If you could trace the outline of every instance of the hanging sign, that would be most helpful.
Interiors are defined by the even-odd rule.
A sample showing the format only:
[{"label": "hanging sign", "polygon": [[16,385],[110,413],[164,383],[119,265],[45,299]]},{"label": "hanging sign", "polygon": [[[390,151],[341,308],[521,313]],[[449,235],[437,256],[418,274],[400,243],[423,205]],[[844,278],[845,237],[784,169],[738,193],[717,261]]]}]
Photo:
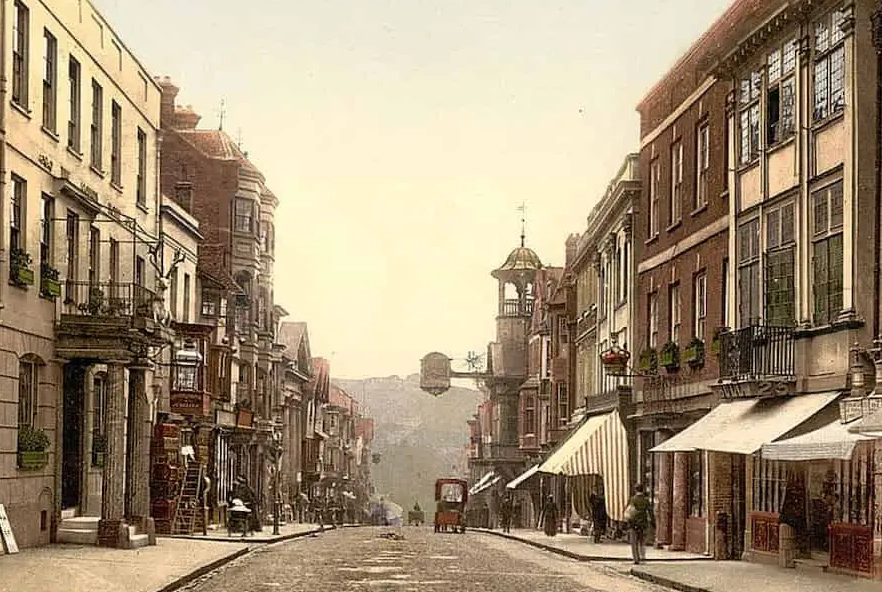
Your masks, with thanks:
[{"label": "hanging sign", "polygon": [[0,539],[2,539],[2,544],[0,544],[0,548],[5,547],[6,553],[11,554],[19,553],[19,549],[17,545],[4,504],[0,504]]}]

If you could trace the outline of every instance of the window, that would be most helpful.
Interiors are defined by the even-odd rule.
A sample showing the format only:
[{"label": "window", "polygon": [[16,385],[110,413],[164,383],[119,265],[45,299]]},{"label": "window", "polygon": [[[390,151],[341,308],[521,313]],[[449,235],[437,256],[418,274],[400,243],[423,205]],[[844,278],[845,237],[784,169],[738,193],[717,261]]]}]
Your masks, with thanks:
[{"label": "window", "polygon": [[174,373],[174,391],[196,391],[200,390],[200,371],[201,367],[196,365],[187,366],[183,365],[177,365],[173,367]]},{"label": "window", "polygon": [[624,242],[621,257],[621,295],[620,302],[627,302],[629,295],[629,272],[630,244],[627,238]]},{"label": "window", "polygon": [[178,320],[178,271],[176,267],[169,275],[169,287],[168,292],[169,310],[172,316],[176,320]]},{"label": "window", "polygon": [[218,299],[216,294],[209,290],[203,289],[201,297],[201,314],[205,317],[214,317],[218,316]]},{"label": "window", "polygon": [[649,326],[648,335],[648,342],[647,344],[649,348],[656,348],[658,344],[658,292],[649,293],[648,300],[648,322]]},{"label": "window", "polygon": [[185,273],[183,280],[183,322],[190,322],[190,290],[191,278],[189,274]]},{"label": "window", "polygon": [[812,194],[813,214],[813,267],[812,271],[813,277],[814,321],[816,325],[830,324],[835,320],[842,308],[843,302],[843,241],[842,237],[843,217],[843,197],[842,182],[839,181]]},{"label": "window", "polygon": [[136,257],[134,276],[134,282],[136,286],[144,287],[145,277],[145,261],[141,256]]},{"label": "window", "polygon": [[764,318],[767,324],[775,326],[794,326],[796,321],[795,298],[795,260],[794,203],[788,203],[767,212],[766,217],[765,290],[764,288],[765,304]]},{"label": "window", "polygon": [[115,285],[120,281],[119,276],[119,245],[118,241],[114,239],[110,239],[109,278],[111,285]]},{"label": "window", "polygon": [[569,424],[570,411],[568,391],[566,383],[562,382],[556,384],[556,394],[558,410],[558,416],[559,426],[563,427]]},{"label": "window", "polygon": [[706,337],[707,297],[707,276],[706,272],[700,272],[693,277],[693,293],[694,297],[693,312],[693,335],[698,339],[704,341]]},{"label": "window", "polygon": [[671,195],[669,217],[669,224],[672,225],[681,220],[681,201],[682,197],[681,192],[683,180],[683,147],[682,142],[678,140],[671,146],[671,170],[672,178]]},{"label": "window", "polygon": [[48,30],[44,30],[44,54],[43,59],[44,63],[42,107],[43,107],[43,127],[53,133],[57,131],[57,40]]},{"label": "window", "polygon": [[759,155],[760,127],[760,93],[762,86],[762,76],[759,71],[755,71],[741,81],[739,100],[741,104],[740,109],[740,164],[745,165],[754,161]]},{"label": "window", "polygon": [[237,198],[235,201],[235,231],[242,232],[248,233],[252,232],[252,205],[248,200]]},{"label": "window", "polygon": [[146,206],[147,155],[147,137],[145,132],[140,127],[137,131],[138,159],[137,189],[136,200],[138,205]]},{"label": "window", "polygon": [[98,438],[105,435],[105,425],[107,394],[107,382],[105,373],[97,373],[93,379],[93,414],[92,429],[93,443],[92,464],[96,465],[100,463],[94,443]]},{"label": "window", "polygon": [[67,280],[75,282],[78,278],[78,269],[79,223],[79,216],[68,209],[66,223],[67,254],[68,268]]},{"label": "window", "polygon": [[91,152],[91,166],[100,171],[102,168],[102,156],[103,144],[102,140],[103,130],[103,89],[94,78],[92,81],[92,121],[90,130]]},{"label": "window", "polygon": [[569,341],[569,332],[567,322],[567,318],[564,316],[560,316],[558,319],[558,332],[559,344],[566,345]]},{"label": "window", "polygon": [[694,451],[689,454],[688,460],[689,482],[688,515],[692,517],[703,517],[703,500],[704,478],[703,454],[702,451]]},{"label": "window", "polygon": [[660,167],[657,159],[652,161],[650,168],[649,206],[648,215],[648,234],[650,239],[659,235],[659,204],[660,172]]},{"label": "window", "polygon": [[28,75],[29,53],[29,10],[23,3],[15,1],[13,11],[13,37],[12,41],[13,61],[12,101],[22,107],[28,110]]},{"label": "window", "polygon": [[81,151],[81,69],[79,62],[71,55],[69,63],[69,98],[70,116],[68,124],[68,147],[78,153]]},{"label": "window", "polygon": [[121,185],[121,133],[122,115],[120,105],[113,100],[111,110],[111,182],[119,186]]},{"label": "window", "polygon": [[737,241],[738,273],[737,285],[738,289],[738,319],[739,327],[747,327],[760,323],[760,265],[759,242],[759,219],[755,219],[741,225],[738,231]]},{"label": "window", "polygon": [[783,48],[777,48],[768,55],[767,63],[768,83],[766,109],[766,123],[767,143],[770,147],[792,136],[795,131],[795,79],[797,43],[794,39],[784,44]]},{"label": "window", "polygon": [[37,399],[38,389],[38,380],[37,363],[31,360],[23,359],[19,363],[19,379],[18,422],[19,428],[27,426],[31,427],[35,425],[38,403]]},{"label": "window", "polygon": [[706,205],[708,200],[708,174],[710,158],[710,142],[709,125],[706,121],[698,126],[696,145],[696,164],[697,176],[694,208],[697,210]]},{"label": "window", "polygon": [[607,265],[605,263],[601,263],[601,265],[598,276],[598,289],[599,293],[598,298],[598,318],[602,319],[606,316],[607,310],[607,286],[606,269]]},{"label": "window", "polygon": [[536,427],[536,419],[535,398],[531,395],[527,395],[525,398],[524,421],[524,434],[532,435],[537,432]]},{"label": "window", "polygon": [[813,76],[814,86],[813,109],[813,120],[819,121],[839,112],[844,108],[845,100],[844,86],[845,76],[845,56],[843,24],[845,16],[841,10],[835,10],[815,24],[814,45],[814,62]]},{"label": "window", "polygon": [[54,241],[53,230],[53,223],[55,203],[53,197],[43,194],[42,199],[41,228],[40,257],[41,264],[51,266],[53,262],[52,251]]},{"label": "window", "polygon": [[11,178],[10,213],[10,252],[25,251],[25,223],[24,219],[26,203],[27,186],[25,181],[21,178],[13,174]]},{"label": "window", "polygon": [[669,339],[672,343],[679,344],[681,320],[681,303],[678,283],[674,283],[669,286],[669,300],[668,304],[669,322]]},{"label": "window", "polygon": [[100,231],[94,227],[90,227],[89,261],[88,280],[90,285],[95,285],[100,282]]}]

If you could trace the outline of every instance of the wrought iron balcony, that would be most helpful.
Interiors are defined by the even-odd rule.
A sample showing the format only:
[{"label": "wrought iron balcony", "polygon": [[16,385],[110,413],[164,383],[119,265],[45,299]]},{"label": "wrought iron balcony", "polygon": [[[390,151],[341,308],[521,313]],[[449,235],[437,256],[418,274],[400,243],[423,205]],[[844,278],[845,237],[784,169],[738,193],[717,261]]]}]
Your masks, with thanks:
[{"label": "wrought iron balcony", "polygon": [[794,351],[794,331],[792,327],[757,325],[721,333],[719,337],[720,375],[722,379],[734,381],[755,381],[772,377],[789,378],[795,376]]},{"label": "wrought iron balcony", "polygon": [[61,314],[84,317],[107,318],[152,318],[154,314],[154,307],[158,302],[158,298],[154,292],[142,286],[132,283],[106,282],[86,282],[67,280],[64,284],[60,307]]}]

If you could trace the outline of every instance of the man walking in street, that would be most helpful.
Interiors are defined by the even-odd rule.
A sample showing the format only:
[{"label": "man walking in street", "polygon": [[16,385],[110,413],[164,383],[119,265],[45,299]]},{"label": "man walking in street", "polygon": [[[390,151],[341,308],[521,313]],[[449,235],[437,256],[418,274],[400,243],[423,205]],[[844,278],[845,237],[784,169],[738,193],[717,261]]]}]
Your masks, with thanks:
[{"label": "man walking in street", "polygon": [[632,555],[634,564],[638,564],[642,561],[645,561],[645,544],[644,539],[646,530],[655,522],[652,515],[651,503],[645,494],[643,485],[638,483],[635,487],[635,493],[632,497],[625,511],[625,520],[628,524],[630,529],[630,534]]}]

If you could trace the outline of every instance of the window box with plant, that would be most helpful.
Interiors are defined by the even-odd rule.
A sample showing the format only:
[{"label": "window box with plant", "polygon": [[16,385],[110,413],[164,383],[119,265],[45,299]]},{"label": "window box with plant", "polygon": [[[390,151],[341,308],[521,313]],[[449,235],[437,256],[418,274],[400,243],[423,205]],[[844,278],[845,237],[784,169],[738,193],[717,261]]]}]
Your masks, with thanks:
[{"label": "window box with plant", "polygon": [[683,357],[685,362],[692,368],[697,368],[703,366],[705,359],[705,345],[703,341],[697,337],[694,337],[685,349]]},{"label": "window box with plant", "polygon": [[719,356],[721,351],[721,341],[722,335],[728,331],[728,328],[724,327],[718,327],[714,330],[713,337],[711,343],[711,352],[715,355]]},{"label": "window box with plant", "polygon": [[41,271],[40,294],[44,297],[54,299],[61,295],[61,285],[59,279],[59,271],[46,262],[41,264]]},{"label": "window box with plant", "polygon": [[104,467],[107,447],[107,439],[105,434],[94,434],[92,442],[92,467]]},{"label": "window box with plant", "polygon": [[41,430],[28,425],[24,425],[19,427],[18,440],[18,464],[19,468],[27,470],[38,470],[44,467],[48,464],[48,452],[45,451],[50,446],[50,441],[47,435]]},{"label": "window box with plant", "polygon": [[638,362],[638,371],[645,374],[653,374],[657,371],[658,363],[658,358],[656,350],[653,348],[646,348],[641,353]]},{"label": "window box with plant", "polygon": [[679,369],[680,359],[680,353],[679,346],[673,342],[668,342],[663,347],[660,353],[659,360],[660,365],[666,368],[667,372],[674,372]]},{"label": "window box with plant", "polygon": [[10,252],[10,281],[15,285],[22,287],[29,286],[34,284],[35,276],[32,264],[32,258],[30,254],[18,248],[12,248]]}]

